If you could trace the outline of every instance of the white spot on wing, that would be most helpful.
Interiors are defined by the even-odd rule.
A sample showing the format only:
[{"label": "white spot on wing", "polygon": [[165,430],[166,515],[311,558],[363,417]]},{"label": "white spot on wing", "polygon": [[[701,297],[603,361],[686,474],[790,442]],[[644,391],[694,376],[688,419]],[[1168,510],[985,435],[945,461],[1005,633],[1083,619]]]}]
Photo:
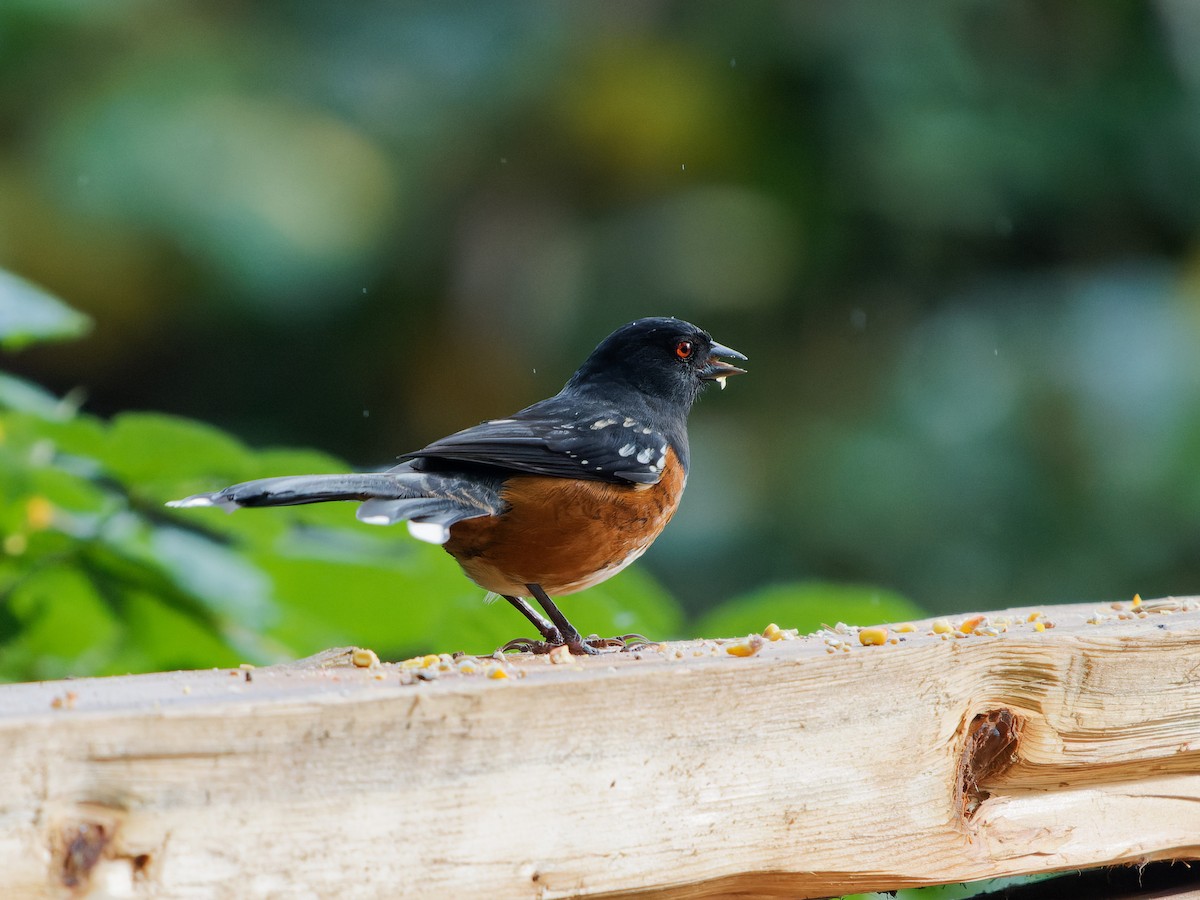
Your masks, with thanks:
[{"label": "white spot on wing", "polygon": [[622,423],[623,427],[628,428],[633,427],[636,423],[634,419],[626,417]]},{"label": "white spot on wing", "polygon": [[606,418],[604,419],[600,419],[594,422],[591,426],[591,430],[600,430],[611,426],[617,424],[617,419]]},{"label": "white spot on wing", "polygon": [[631,443],[627,443],[620,447],[618,451],[619,456],[624,457],[631,456],[637,449],[635,445]]},{"label": "white spot on wing", "polygon": [[639,452],[636,458],[639,463],[644,464],[648,464],[653,454],[653,450],[650,448],[646,448]]}]

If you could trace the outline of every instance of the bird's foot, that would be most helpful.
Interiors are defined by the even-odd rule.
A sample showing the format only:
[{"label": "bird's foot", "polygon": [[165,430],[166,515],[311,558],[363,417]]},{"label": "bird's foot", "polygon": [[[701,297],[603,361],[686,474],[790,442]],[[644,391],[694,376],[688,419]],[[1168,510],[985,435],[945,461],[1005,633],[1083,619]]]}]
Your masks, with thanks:
[{"label": "bird's foot", "polygon": [[620,651],[624,647],[613,645],[611,640],[592,637],[585,640],[577,636],[573,639],[552,641],[527,638],[519,638],[511,640],[498,648],[497,653],[519,652],[544,655],[565,646],[572,655],[597,655]]},{"label": "bird's foot", "polygon": [[607,638],[602,638],[594,634],[585,639],[576,634],[571,638],[554,640],[555,635],[545,640],[526,638],[516,638],[498,648],[498,653],[515,652],[525,652],[537,655],[543,655],[565,645],[573,655],[598,655],[617,652],[627,652],[652,646],[656,643],[639,634],[629,634]]}]

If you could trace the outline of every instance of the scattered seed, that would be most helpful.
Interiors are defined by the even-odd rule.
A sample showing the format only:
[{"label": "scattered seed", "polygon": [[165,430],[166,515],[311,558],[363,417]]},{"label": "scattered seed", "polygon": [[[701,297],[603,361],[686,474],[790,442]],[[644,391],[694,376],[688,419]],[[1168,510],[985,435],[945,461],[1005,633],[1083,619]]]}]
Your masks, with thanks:
[{"label": "scattered seed", "polygon": [[440,657],[435,654],[415,657],[402,661],[400,665],[402,669],[421,669],[428,668],[436,664],[440,661]]},{"label": "scattered seed", "polygon": [[1158,612],[1160,613],[1178,611],[1182,605],[1179,601],[1172,598],[1168,598],[1160,600],[1146,601],[1140,604],[1140,608],[1147,612]]},{"label": "scattered seed", "polygon": [[870,627],[861,629],[858,634],[859,642],[864,646],[876,646],[883,645],[888,640],[888,630],[884,627]]},{"label": "scattered seed", "polygon": [[763,638],[758,635],[751,635],[746,638],[726,645],[725,650],[727,654],[739,657],[749,657],[758,653],[764,644]]},{"label": "scattered seed", "polygon": [[959,626],[958,630],[963,634],[969,635],[975,632],[978,627],[988,623],[987,617],[983,615],[976,615],[964,620]]},{"label": "scattered seed", "polygon": [[354,666],[361,668],[373,668],[380,665],[380,660],[376,653],[371,649],[355,647],[352,653],[351,659]]},{"label": "scattered seed", "polygon": [[551,664],[558,665],[567,664],[571,662],[571,656],[570,649],[565,645],[561,645],[550,650],[546,657]]}]

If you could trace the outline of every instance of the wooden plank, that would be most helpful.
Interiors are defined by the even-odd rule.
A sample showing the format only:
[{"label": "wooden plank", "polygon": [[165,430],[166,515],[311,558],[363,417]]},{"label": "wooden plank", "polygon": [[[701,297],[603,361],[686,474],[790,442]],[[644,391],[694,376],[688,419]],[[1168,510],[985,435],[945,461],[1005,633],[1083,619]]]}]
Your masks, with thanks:
[{"label": "wooden plank", "polygon": [[[1124,862],[1200,858],[1200,599],[1180,599],[1137,614],[1079,606],[1045,609],[1055,626],[1039,633],[1023,609],[990,616],[995,635],[932,635],[927,622],[895,644],[862,647],[854,634],[765,642],[752,657],[731,656],[728,643],[695,642],[557,665],[542,657],[485,661],[474,675],[389,665],[357,670],[335,653],[316,663],[253,670],[217,670],[0,686],[0,894],[6,897],[96,895],[150,897],[376,896],[517,898],[583,896],[810,897]],[[488,678],[488,666],[502,668],[508,678]]]}]

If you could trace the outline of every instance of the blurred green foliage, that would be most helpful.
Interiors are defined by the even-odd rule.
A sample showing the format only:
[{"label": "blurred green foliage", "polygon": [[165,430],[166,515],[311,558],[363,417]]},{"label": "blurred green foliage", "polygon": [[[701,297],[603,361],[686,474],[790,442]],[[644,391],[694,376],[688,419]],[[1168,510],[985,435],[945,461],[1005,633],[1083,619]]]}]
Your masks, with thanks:
[{"label": "blurred green foliage", "polygon": [[833,583],[808,582],[797,584],[781,584],[765,587],[727,601],[699,617],[694,626],[696,634],[707,636],[733,635],[762,630],[767,623],[774,622],[782,627],[799,627],[808,632],[819,626],[833,626],[839,621],[856,624],[879,623],[895,623],[922,617],[927,614],[909,600],[892,592],[872,587]]},{"label": "blurred green foliage", "polygon": [[1195,592],[1200,586],[1200,185],[1200,5],[1178,2],[862,0],[557,3],[540,0],[332,4],[315,0],[245,4],[8,0],[0,19],[0,265],[69,299],[95,323],[87,342],[29,347],[8,368],[108,417],[143,408],[208,421],[254,445],[315,446],[369,469],[441,435],[551,395],[599,338],[620,322],[646,314],[680,314],[750,356],[750,376],[700,404],[692,418],[693,469],[681,513],[643,563],[692,616],[773,583],[877,584],[934,611]]}]

